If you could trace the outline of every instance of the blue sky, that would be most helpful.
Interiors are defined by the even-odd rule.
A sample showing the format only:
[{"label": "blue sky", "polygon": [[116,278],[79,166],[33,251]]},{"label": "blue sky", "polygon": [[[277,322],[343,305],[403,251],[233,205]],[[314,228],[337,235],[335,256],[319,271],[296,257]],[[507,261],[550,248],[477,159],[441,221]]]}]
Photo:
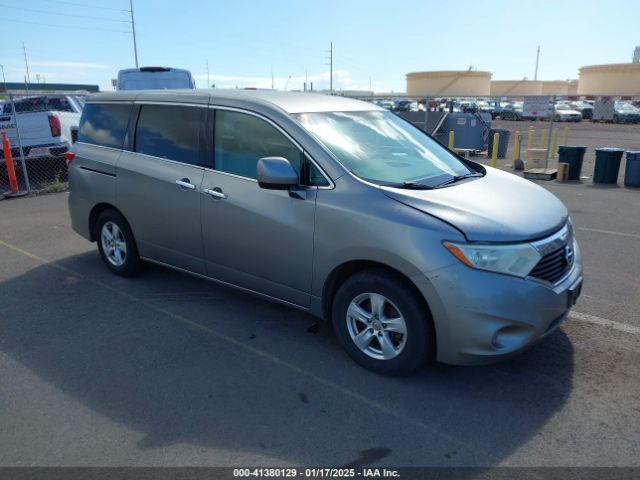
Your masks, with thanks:
[{"label": "blue sky", "polygon": [[[334,89],[368,89],[370,80],[375,91],[405,91],[405,73],[418,70],[476,69],[492,71],[494,79],[533,78],[536,45],[541,44],[539,79],[577,78],[580,65],[629,62],[635,45],[640,45],[640,0],[578,1],[515,1],[341,0],[306,1],[280,0],[190,0],[172,1],[134,0],[140,65],[160,65],[187,68],[193,72],[199,88],[207,84],[206,64],[208,60],[211,80],[218,87],[270,87],[272,70],[276,88],[301,89],[306,74],[316,89],[328,87],[328,42],[334,43]],[[50,82],[96,83],[106,90],[119,69],[134,66],[127,0],[0,0],[0,28],[3,33],[0,62],[4,65],[7,81],[22,81],[25,75],[22,42],[26,45],[32,82],[36,82],[36,73]]]}]

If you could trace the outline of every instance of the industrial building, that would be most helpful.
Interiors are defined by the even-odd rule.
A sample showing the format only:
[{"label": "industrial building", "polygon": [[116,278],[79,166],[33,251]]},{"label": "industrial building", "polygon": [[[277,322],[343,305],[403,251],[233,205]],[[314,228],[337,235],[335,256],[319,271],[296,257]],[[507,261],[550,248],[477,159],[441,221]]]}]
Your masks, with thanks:
[{"label": "industrial building", "polygon": [[431,96],[436,97],[459,96],[488,96],[490,93],[491,73],[484,71],[478,71],[470,69],[463,71],[425,71],[408,73],[406,76],[407,86],[407,95],[412,96]]}]

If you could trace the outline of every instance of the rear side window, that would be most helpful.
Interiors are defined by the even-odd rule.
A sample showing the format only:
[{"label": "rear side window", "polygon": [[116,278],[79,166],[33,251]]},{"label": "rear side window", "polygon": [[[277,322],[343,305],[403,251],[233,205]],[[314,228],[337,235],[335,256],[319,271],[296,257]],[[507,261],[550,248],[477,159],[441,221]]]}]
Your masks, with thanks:
[{"label": "rear side window", "polygon": [[[74,108],[66,97],[33,97],[20,100],[14,102],[15,109],[16,113],[51,111],[58,111],[75,112]],[[3,114],[12,114],[12,107],[10,102],[6,102],[3,108]]]},{"label": "rear side window", "polygon": [[274,156],[287,158],[299,174],[301,167],[301,152],[290,140],[271,124],[252,115],[219,109],[216,113],[214,143],[215,157],[214,161],[216,170],[255,179],[257,175],[257,163],[260,158]]},{"label": "rear side window", "polygon": [[121,149],[123,144],[128,125],[129,116],[131,104],[109,104],[87,103],[83,111],[80,122],[78,134],[78,141],[101,146]]},{"label": "rear side window", "polygon": [[197,107],[185,107],[166,105],[143,105],[140,111],[136,131],[134,148],[136,152],[198,166],[201,162],[201,151],[199,145],[199,134],[204,117],[205,109]]}]

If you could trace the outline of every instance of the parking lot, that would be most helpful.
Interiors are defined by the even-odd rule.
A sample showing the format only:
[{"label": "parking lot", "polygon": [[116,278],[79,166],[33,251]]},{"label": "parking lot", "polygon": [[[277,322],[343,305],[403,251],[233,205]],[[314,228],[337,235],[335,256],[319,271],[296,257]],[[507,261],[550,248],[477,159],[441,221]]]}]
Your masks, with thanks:
[{"label": "parking lot", "polygon": [[584,255],[585,283],[578,305],[560,330],[524,354],[508,362],[486,367],[454,367],[436,364],[406,378],[383,378],[359,367],[341,350],[330,329],[306,314],[166,269],[150,266],[136,278],[124,279],[111,275],[101,263],[96,248],[71,231],[66,206],[66,192],[0,202],[0,402],[3,422],[0,431],[0,465],[149,466],[259,465],[512,466],[640,466],[640,255],[635,254],[640,244],[640,220],[637,189],[544,183],[568,205]]},{"label": "parking lot", "polygon": [[[623,124],[599,123],[588,121],[583,121],[578,123],[558,122],[554,123],[553,128],[558,130],[558,144],[561,145],[564,128],[569,128],[568,145],[581,146],[587,146],[583,165],[582,174],[584,182],[591,182],[593,176],[595,161],[595,148],[608,147],[620,148],[626,150],[640,150],[640,124]],[[546,148],[546,144],[540,145],[542,130],[548,130],[549,126],[548,122],[540,121],[507,121],[495,118],[492,123],[492,128],[504,128],[510,131],[510,137],[508,153],[505,159],[498,159],[498,166],[510,170],[513,159],[514,135],[516,131],[520,132],[522,141],[521,148],[521,157],[524,161],[529,128],[533,127],[535,133],[534,147]],[[624,178],[625,164],[624,157],[620,167],[620,179]],[[557,168],[557,158],[549,161],[550,168]]]}]

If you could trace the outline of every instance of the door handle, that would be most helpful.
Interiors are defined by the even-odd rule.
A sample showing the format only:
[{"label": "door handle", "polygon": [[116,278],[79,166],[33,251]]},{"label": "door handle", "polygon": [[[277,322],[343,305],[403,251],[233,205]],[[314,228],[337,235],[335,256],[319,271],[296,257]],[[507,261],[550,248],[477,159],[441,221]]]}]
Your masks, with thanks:
[{"label": "door handle", "polygon": [[216,187],[212,189],[204,189],[204,192],[218,199],[227,199],[228,195],[223,192],[219,187]]},{"label": "door handle", "polygon": [[197,187],[193,184],[191,184],[189,179],[187,178],[183,178],[183,179],[174,181],[176,184],[183,188],[190,189],[188,190],[193,190]]}]

